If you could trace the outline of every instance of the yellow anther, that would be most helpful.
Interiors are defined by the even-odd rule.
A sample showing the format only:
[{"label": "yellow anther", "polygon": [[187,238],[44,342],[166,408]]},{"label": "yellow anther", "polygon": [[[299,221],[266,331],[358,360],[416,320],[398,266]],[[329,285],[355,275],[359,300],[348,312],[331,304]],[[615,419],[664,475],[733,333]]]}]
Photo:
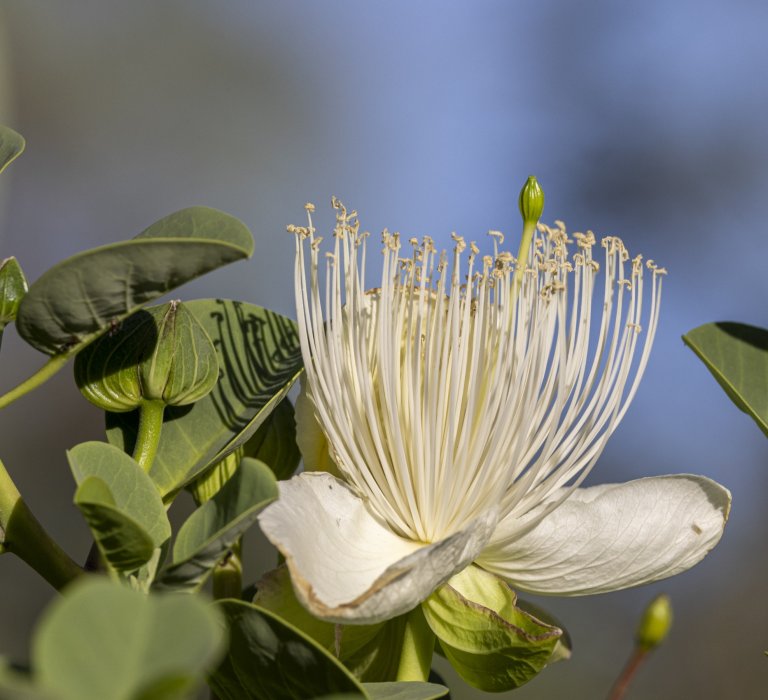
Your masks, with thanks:
[{"label": "yellow anther", "polygon": [[501,231],[495,230],[489,230],[488,235],[492,237],[497,239],[498,244],[501,245],[504,243],[504,235]]},{"label": "yellow anther", "polygon": [[307,212],[311,213],[315,212],[316,208],[314,204],[307,202],[309,203],[305,203],[304,208]]}]

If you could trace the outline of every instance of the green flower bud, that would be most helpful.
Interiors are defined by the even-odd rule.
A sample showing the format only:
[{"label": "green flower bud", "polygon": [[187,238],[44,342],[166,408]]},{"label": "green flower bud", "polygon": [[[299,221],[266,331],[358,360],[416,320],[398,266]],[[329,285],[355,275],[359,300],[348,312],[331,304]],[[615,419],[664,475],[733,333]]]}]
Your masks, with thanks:
[{"label": "green flower bud", "polygon": [[645,651],[649,651],[660,645],[665,639],[671,627],[673,618],[670,597],[664,593],[653,599],[644,611],[636,633],[636,643],[639,648]]},{"label": "green flower bud", "polygon": [[519,207],[524,223],[535,225],[541,217],[544,206],[544,193],[534,176],[529,176],[519,195]]},{"label": "green flower bud", "polygon": [[218,379],[219,368],[214,344],[203,327],[191,313],[179,301],[173,301],[165,307],[156,308],[151,311],[161,311],[165,308],[165,312],[156,316],[158,334],[157,341],[151,354],[144,359],[139,368],[143,398],[151,400],[161,400],[167,405],[186,405],[197,401],[210,393]]},{"label": "green flower bud", "polygon": [[218,362],[213,342],[199,322],[180,302],[174,302],[140,311],[128,318],[114,330],[102,336],[77,355],[75,362],[75,377],[78,387],[87,399],[102,409],[115,412],[123,412],[137,409],[144,401],[159,401],[166,405],[185,405],[199,400],[212,390],[218,379]]},{"label": "green flower bud", "polygon": [[27,281],[20,266],[15,257],[10,257],[0,261],[0,329],[15,319],[21,301],[28,289]]}]

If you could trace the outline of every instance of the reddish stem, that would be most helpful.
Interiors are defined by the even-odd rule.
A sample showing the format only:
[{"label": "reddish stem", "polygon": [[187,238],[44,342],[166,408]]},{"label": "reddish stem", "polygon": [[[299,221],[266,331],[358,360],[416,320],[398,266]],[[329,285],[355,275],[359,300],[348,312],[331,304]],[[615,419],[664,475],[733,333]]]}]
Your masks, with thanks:
[{"label": "reddish stem", "polygon": [[648,651],[641,648],[636,648],[633,652],[621,673],[615,682],[608,697],[608,700],[622,700],[630,684],[638,670],[648,655]]}]

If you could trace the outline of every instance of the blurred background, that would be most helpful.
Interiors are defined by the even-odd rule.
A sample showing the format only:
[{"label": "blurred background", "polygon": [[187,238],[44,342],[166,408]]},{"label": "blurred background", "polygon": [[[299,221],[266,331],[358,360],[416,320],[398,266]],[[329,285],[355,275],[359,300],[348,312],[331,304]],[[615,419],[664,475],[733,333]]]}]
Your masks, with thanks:
[{"label": "blurred background", "polygon": [[[318,203],[318,226],[331,225],[330,195],[359,210],[364,228],[433,236],[446,244],[451,231],[479,239],[490,228],[518,234],[517,192],[528,174],[537,175],[547,194],[545,220],[564,219],[570,229],[622,236],[632,253],[641,252],[668,267],[660,326],[651,362],[636,399],[591,477],[593,482],[621,481],[653,474],[692,472],[715,478],[733,491],[734,507],[720,546],[698,566],[681,576],[645,588],[589,598],[541,600],[572,632],[576,653],[513,695],[521,700],[604,697],[630,651],[636,620],[645,603],[661,590],[671,594],[676,616],[671,638],[639,674],[630,698],[765,698],[768,691],[768,613],[765,544],[768,527],[768,440],[729,401],[679,336],[708,320],[740,320],[767,327],[768,109],[768,3],[752,0],[621,3],[604,0],[353,2],[145,0],[70,0],[66,3],[5,0],[0,7],[0,120],[27,137],[27,151],[1,179],[0,257],[16,255],[31,281],[55,262],[82,249],[130,237],[164,215],[193,203],[214,206],[240,217],[256,234],[255,257],[184,287],[176,297],[238,297],[293,316],[292,275],[293,242],[284,225],[303,222],[303,202]],[[102,439],[102,417],[75,390],[70,371],[63,371],[45,388],[2,411],[0,455],[37,515],[76,559],[86,558],[89,535],[71,503],[73,487],[63,450],[87,439]],[[0,653],[19,660],[27,657],[30,626],[53,593],[12,555],[0,558]],[[3,347],[0,388],[7,389],[42,364],[43,357],[20,343],[9,328]],[[456,700],[482,697],[446,672]]]}]

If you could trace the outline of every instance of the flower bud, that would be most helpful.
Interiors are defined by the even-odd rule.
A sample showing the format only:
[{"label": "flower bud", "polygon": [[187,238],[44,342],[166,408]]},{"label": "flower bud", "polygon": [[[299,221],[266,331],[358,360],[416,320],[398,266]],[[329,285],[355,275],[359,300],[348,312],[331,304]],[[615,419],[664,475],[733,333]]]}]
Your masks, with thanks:
[{"label": "flower bud", "polygon": [[529,176],[519,195],[519,209],[525,224],[531,224],[535,225],[541,217],[544,206],[544,193],[534,176]]},{"label": "flower bud", "polygon": [[156,307],[152,310],[157,327],[157,341],[152,351],[142,362],[139,368],[143,399],[161,400],[167,405],[184,405],[196,402],[208,394],[216,384],[219,370],[215,347],[207,332],[192,314],[179,301],[173,301],[164,307]]},{"label": "flower bud", "polygon": [[87,399],[102,409],[115,412],[123,412],[136,409],[145,401],[159,401],[166,405],[183,405],[195,402],[209,393],[218,380],[218,362],[213,342],[197,319],[178,301],[140,311],[124,321],[117,329],[102,336],[77,355],[75,362],[75,378],[79,388]]},{"label": "flower bud", "polygon": [[636,633],[636,645],[644,651],[649,651],[660,645],[665,639],[672,625],[672,610],[670,598],[667,594],[662,594],[653,599],[644,611]]},{"label": "flower bud", "polygon": [[21,301],[28,289],[27,281],[20,266],[15,257],[10,257],[0,261],[0,330],[15,319]]}]

